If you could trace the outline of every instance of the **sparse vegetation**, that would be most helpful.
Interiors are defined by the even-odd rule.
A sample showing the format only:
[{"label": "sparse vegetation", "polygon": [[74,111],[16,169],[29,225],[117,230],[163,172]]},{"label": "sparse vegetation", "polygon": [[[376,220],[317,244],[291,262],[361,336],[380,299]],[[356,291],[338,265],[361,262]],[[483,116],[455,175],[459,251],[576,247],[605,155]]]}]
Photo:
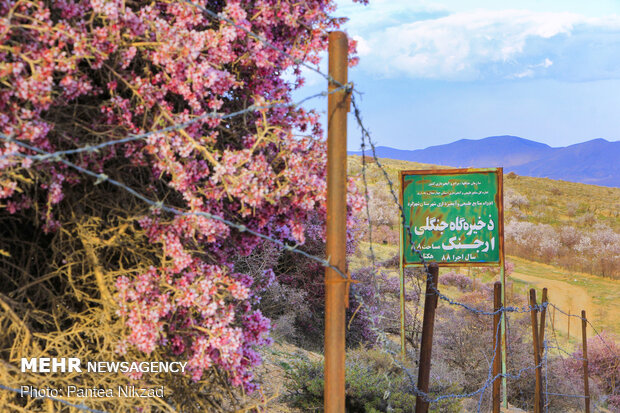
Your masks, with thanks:
[{"label": "sparse vegetation", "polygon": [[[373,413],[383,412],[406,413],[413,412],[415,407],[415,396],[411,390],[413,381],[417,378],[417,371],[412,364],[407,363],[407,371],[393,362],[392,358],[384,352],[363,347],[347,352],[346,375],[347,379],[346,388],[346,406],[348,412]],[[291,398],[294,405],[300,407],[306,412],[323,411],[323,388],[324,384],[323,365],[321,361],[301,360],[293,365],[289,371],[287,385],[291,393]],[[454,392],[460,390],[460,385],[455,381],[441,379],[434,382],[430,391],[439,394]],[[452,399],[433,404],[430,412],[456,413],[462,411],[459,401]]]},{"label": "sparse vegetation", "polygon": [[[507,253],[576,271],[585,272],[612,278],[620,278],[620,188],[610,188],[539,178],[523,177],[512,173],[506,175],[504,192],[506,249]],[[398,243],[398,219],[394,222],[387,217],[399,217],[392,197],[377,164],[367,164],[366,179],[369,185],[371,219],[373,223],[373,240],[377,242]],[[438,166],[382,158],[381,162],[395,185],[394,190],[398,195],[398,170],[433,169]],[[349,169],[352,175],[361,176],[362,168],[359,156],[350,156]],[[359,218],[367,220],[363,212]],[[358,179],[359,186],[362,180]]]}]

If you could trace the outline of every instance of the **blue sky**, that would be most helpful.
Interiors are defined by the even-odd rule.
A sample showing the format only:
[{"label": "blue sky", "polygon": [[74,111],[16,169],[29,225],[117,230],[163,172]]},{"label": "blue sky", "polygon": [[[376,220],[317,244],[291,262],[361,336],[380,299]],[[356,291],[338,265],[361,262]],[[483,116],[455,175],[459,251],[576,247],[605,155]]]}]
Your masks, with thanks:
[{"label": "blue sky", "polygon": [[[596,138],[620,140],[620,1],[599,0],[590,2],[584,0],[544,1],[523,0],[515,1],[490,0],[482,1],[453,0],[433,1],[403,0],[370,0],[370,5],[364,6],[349,0],[337,0],[339,7],[336,14],[350,19],[344,28],[358,42],[359,66],[349,71],[349,78],[363,94],[361,104],[364,118],[377,144],[404,149],[417,149],[450,142],[463,138],[478,139],[494,135],[511,134],[557,146],[564,146]],[[295,94],[300,97],[325,88],[324,80],[309,74],[307,86]],[[358,130],[350,125],[349,150],[358,150],[360,141]],[[313,105],[324,111],[325,100]]]}]

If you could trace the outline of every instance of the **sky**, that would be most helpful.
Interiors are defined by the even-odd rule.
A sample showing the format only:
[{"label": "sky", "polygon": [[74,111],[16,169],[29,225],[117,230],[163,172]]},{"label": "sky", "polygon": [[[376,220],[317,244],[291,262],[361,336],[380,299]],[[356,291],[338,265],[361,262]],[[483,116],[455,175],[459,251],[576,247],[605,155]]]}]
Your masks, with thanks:
[{"label": "sky", "polygon": [[[465,0],[373,0],[366,6],[347,0],[337,0],[338,8],[334,15],[349,17],[343,29],[358,42],[359,65],[349,70],[349,79],[362,94],[358,97],[364,120],[376,144],[403,149],[419,149],[463,139],[477,139],[498,135],[514,135],[548,144],[555,147],[569,145],[597,138],[613,141],[620,140],[620,1],[550,0],[543,1]],[[298,98],[326,89],[326,80],[308,72],[306,85],[294,95]],[[348,150],[360,150],[360,135],[351,113],[349,118]],[[326,104],[325,100],[311,103],[320,111],[325,111]],[[321,69],[326,71],[327,63],[325,58]]]}]

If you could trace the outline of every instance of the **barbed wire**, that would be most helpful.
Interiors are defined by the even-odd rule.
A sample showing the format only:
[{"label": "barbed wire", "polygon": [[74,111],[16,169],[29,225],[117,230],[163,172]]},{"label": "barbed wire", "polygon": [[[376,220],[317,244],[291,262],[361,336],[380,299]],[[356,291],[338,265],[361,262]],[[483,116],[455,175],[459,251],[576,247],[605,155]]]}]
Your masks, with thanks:
[{"label": "barbed wire", "polygon": [[[406,224],[403,208],[396,195],[393,182],[376,154],[376,148],[371,138],[369,131],[363,122],[360,110],[354,95],[351,100],[354,110],[354,115],[362,136],[361,146],[362,150],[362,167],[367,205],[369,200],[365,173],[366,163],[366,139],[370,144],[374,163],[378,166],[385,179],[393,199],[399,209],[402,229],[409,232],[410,240],[414,239],[411,227]],[[454,306],[459,306],[471,312],[482,315],[494,315],[498,313],[504,314],[508,323],[507,313],[522,313],[534,310],[539,311],[546,309],[549,304],[559,310],[557,305],[546,302],[534,306],[514,307],[503,307],[499,310],[492,312],[475,308],[469,305],[450,298],[440,292],[433,284],[428,265],[425,261],[421,251],[416,249],[412,242],[411,249],[419,258],[427,275],[427,282],[430,286],[431,293],[436,295],[441,299]],[[616,359],[620,359],[612,350],[609,345],[590,321],[577,315],[569,315],[585,320],[593,329],[595,333]],[[548,350],[546,339],[544,344],[544,359],[540,362],[545,364],[545,395],[548,393],[548,372],[547,366]],[[492,381],[487,381],[481,388],[469,394],[470,398],[480,391],[481,395],[478,405],[478,411],[480,411],[482,399],[485,390]],[[441,397],[430,399],[427,394],[423,394],[414,386],[414,393],[421,396],[429,403],[437,402],[445,398]],[[507,378],[517,378],[521,376],[523,369],[517,375],[505,374]],[[447,398],[456,398],[460,396],[467,397],[466,393],[462,395],[451,394],[444,397]],[[373,226],[368,213],[368,227]],[[549,403],[545,396],[545,405],[547,412]],[[370,238],[370,246],[372,249],[372,238]],[[597,405],[593,403],[595,408],[599,410]],[[493,355],[496,356],[496,348]],[[569,398],[573,395],[565,395]],[[561,396],[563,394],[552,394]],[[587,397],[582,395],[577,397]],[[559,311],[566,314],[563,310]]]},{"label": "barbed wire", "polygon": [[[502,374],[493,375],[492,370],[492,361],[490,364],[490,372],[487,376],[487,380],[475,391],[463,393],[454,393],[436,396],[422,390],[417,387],[416,380],[413,373],[399,360],[397,353],[389,348],[389,343],[391,343],[382,329],[375,326],[372,320],[373,328],[377,329],[378,341],[381,345],[381,350],[391,356],[391,361],[401,369],[406,375],[409,380],[411,392],[416,396],[421,397],[426,403],[437,403],[445,400],[470,398],[479,395],[483,396],[484,392],[492,385],[494,381],[504,377]],[[510,379],[517,380],[528,370],[535,370],[543,365],[543,360],[539,364],[522,368],[515,373],[507,373],[505,376]],[[355,289],[352,289],[352,293],[358,302],[364,304],[364,298],[360,295],[356,293]],[[498,355],[497,347],[501,340],[497,340],[492,359],[493,361]],[[501,322],[495,330],[498,335],[501,328]],[[480,401],[477,412],[481,412],[482,406]]]},{"label": "barbed wire", "polygon": [[[160,210],[183,216],[200,216],[220,222],[241,232],[245,232],[275,244],[288,251],[302,255],[336,271],[345,281],[350,278],[339,269],[329,263],[329,261],[317,256],[308,253],[294,246],[274,238],[251,229],[244,225],[236,223],[217,215],[202,211],[183,211],[177,208],[169,206],[160,201],[155,201],[143,195],[135,190],[103,173],[97,173],[80,166],[61,157],[45,158],[63,163],[67,166],[96,179],[95,184],[100,184],[106,182],[127,192],[144,202],[154,209]],[[4,134],[0,133],[0,140],[12,142],[20,146],[44,155],[49,155],[50,153],[41,149],[19,141],[12,139]],[[33,158],[29,155],[19,153],[14,155],[26,158]]]},{"label": "barbed wire", "polygon": [[[376,154],[376,148],[371,138],[369,131],[363,122],[360,110],[354,95],[351,100],[354,110],[354,115],[362,137],[362,174],[365,188],[366,204],[369,205],[369,197],[367,188],[365,156],[366,139],[370,145],[374,163],[378,166],[386,181],[393,199],[399,209],[402,228],[410,232],[410,239],[414,239],[410,226],[406,225],[404,212],[394,189],[394,184],[389,175]],[[431,292],[451,305],[460,306],[476,314],[487,315],[505,314],[511,312],[528,312],[534,310],[539,311],[546,307],[547,303],[533,306],[517,307],[502,307],[495,311],[491,312],[474,308],[466,304],[454,300],[439,292],[438,288],[433,283],[429,268],[420,251],[415,249],[412,243],[411,248],[419,257],[427,276],[427,283]],[[407,372],[414,394],[429,403],[434,403],[449,399],[470,398],[479,394],[478,411],[481,412],[484,393],[495,380],[505,376],[501,373],[493,377],[493,363],[490,364],[487,379],[479,389],[469,393],[441,395],[435,398],[419,389],[416,385],[412,375],[404,365],[394,360],[402,368]],[[515,374],[506,373],[505,377],[512,379],[519,379],[524,372],[542,366],[543,360],[538,365],[522,368]],[[492,361],[498,356],[497,346],[500,340],[496,340],[496,345],[493,351]],[[368,226],[372,227],[372,223],[367,208]],[[498,323],[496,334],[500,333],[501,323]],[[370,238],[370,244],[372,249],[372,238]],[[375,252],[371,250],[371,255]]]},{"label": "barbed wire", "polygon": [[[376,148],[373,142],[368,129],[364,124],[356,98],[352,96],[351,101],[354,111],[354,116],[361,133],[361,139],[363,170],[366,200],[367,206],[370,202],[367,189],[367,183],[365,177],[365,154],[366,140],[370,145],[374,163],[378,166],[388,184],[388,188],[393,199],[398,208],[402,228],[411,231],[409,227],[406,223],[404,212],[395,191],[393,182],[390,178],[388,173],[383,166],[376,153]],[[409,379],[412,390],[415,395],[420,397],[426,402],[430,404],[449,399],[470,398],[480,393],[481,395],[478,405],[478,413],[481,409],[481,402],[484,392],[493,381],[488,379],[492,372],[487,376],[487,380],[478,390],[469,393],[441,395],[435,398],[419,389],[412,375],[404,365],[393,358],[393,362],[406,372]],[[423,265],[427,280],[426,281],[429,288],[433,293],[440,294],[433,284],[432,277],[428,265],[426,264],[422,255],[418,253]],[[368,214],[368,225],[371,229],[372,223]],[[493,359],[497,356],[497,349],[494,350]],[[412,243],[412,249],[414,248]]]},{"label": "barbed wire", "polygon": [[[286,106],[296,107],[311,99],[327,96],[345,89],[350,93],[354,90],[351,84],[343,85],[328,75],[278,47],[266,39],[222,14],[216,13],[202,6],[187,0],[182,0],[213,18],[230,24],[243,31],[251,37],[290,59],[296,64],[304,67],[318,74],[339,87],[333,90],[313,95],[294,103],[278,102],[265,105],[251,105],[242,110],[227,114],[215,112],[206,113],[190,120],[157,130],[141,134],[132,134],[120,139],[63,151],[49,152],[14,139],[7,135],[0,134],[0,140],[12,142],[39,155],[31,155],[19,153],[3,155],[0,160],[13,155],[38,161],[57,161],[86,175],[96,179],[95,184],[106,182],[128,192],[153,208],[183,216],[197,215],[220,222],[240,232],[245,232],[275,244],[284,249],[302,255],[336,271],[344,279],[350,279],[347,275],[323,258],[315,256],[286,243],[214,214],[200,211],[183,211],[175,207],[169,206],[160,201],[154,201],[122,183],[109,177],[103,173],[96,173],[80,166],[64,158],[65,156],[86,152],[94,152],[109,146],[145,139],[155,134],[164,133],[183,129],[206,118],[227,119],[254,111]],[[493,375],[491,362],[487,379],[479,389],[468,393],[442,395],[435,397],[420,390],[415,384],[414,376],[407,367],[402,364],[391,350],[387,351],[392,356],[392,361],[404,371],[410,380],[413,393],[429,403],[434,403],[449,399],[471,398],[479,394],[478,411],[481,411],[484,393],[493,382],[502,377],[518,380],[525,371],[545,367],[545,395],[573,397],[587,397],[578,395],[567,395],[548,392],[547,359],[549,347],[545,339],[544,344],[544,359],[537,365],[522,368],[515,374],[510,373]],[[373,247],[371,218],[368,204],[369,198],[366,174],[366,139],[370,145],[373,158],[387,182],[391,194],[399,209],[403,230],[408,232],[413,240],[412,228],[406,224],[404,211],[394,190],[394,184],[377,156],[375,147],[369,131],[362,121],[361,112],[353,94],[351,100],[354,110],[355,118],[362,135],[362,171],[369,231],[370,251],[373,268],[377,265]],[[503,313],[507,320],[508,313],[521,313],[546,309],[549,304],[566,315],[566,313],[553,304],[545,302],[535,306],[513,307],[502,307],[494,312],[478,309],[442,294],[433,283],[428,264],[424,259],[422,253],[412,243],[411,250],[419,256],[426,275],[430,291],[442,300],[453,306],[458,306],[475,314],[492,316]],[[44,397],[79,409],[99,413],[107,413],[82,405],[76,405],[63,400],[51,397]],[[492,361],[498,356],[500,324],[498,323]],[[382,328],[377,328],[379,340],[385,345],[389,340]],[[364,306],[364,298],[353,289],[354,297]],[[589,320],[585,319],[609,349],[612,349],[603,339]],[[0,384],[1,389],[16,392],[22,391]],[[378,289],[375,282],[375,289],[378,294]],[[580,316],[567,314],[582,319]],[[382,348],[388,350],[387,345]]]},{"label": "barbed wire", "polygon": [[[563,353],[575,360],[583,362],[584,358],[575,356],[574,353],[571,353],[565,350],[560,346],[554,326],[552,329],[553,339],[557,346],[549,346],[549,348],[561,351],[558,354],[563,366],[565,374],[569,377],[571,373],[568,370],[566,363],[566,359],[562,356],[562,352]],[[580,389],[576,389],[576,384],[571,380],[568,381],[575,392],[574,394],[558,393],[549,393],[547,390],[547,395],[577,398],[586,398],[586,395],[579,395]],[[553,325],[553,319],[550,312],[546,312],[549,318],[549,324]],[[591,396],[590,399],[595,408],[600,411],[600,410],[592,398]]]},{"label": "barbed wire", "polygon": [[[366,168],[365,144],[363,139],[362,144],[362,176],[364,191],[364,195],[366,203],[365,207],[368,223],[368,229],[369,249],[373,268],[376,267],[376,260],[373,246],[372,229],[372,221],[370,211],[370,198],[368,189],[368,185],[366,173],[367,166]],[[376,281],[372,280],[375,284],[375,289],[377,288]]]},{"label": "barbed wire", "polygon": [[583,321],[584,321],[592,328],[595,335],[604,345],[610,353],[616,360],[620,361],[620,356],[616,354],[609,344],[605,341],[602,335],[599,331],[591,322],[591,321],[586,318],[584,318],[577,314],[571,314],[566,312],[553,304],[549,304],[561,313],[569,317],[574,317]]},{"label": "barbed wire", "polygon": [[[88,153],[97,152],[101,149],[111,146],[146,139],[154,135],[180,130],[182,130],[204,119],[209,118],[225,120],[256,111],[280,107],[297,107],[308,101],[321,97],[327,97],[332,94],[345,90],[349,92],[354,86],[350,83],[328,91],[324,91],[307,97],[294,102],[278,102],[262,105],[251,105],[242,110],[237,111],[227,114],[215,111],[203,114],[185,122],[177,123],[170,126],[140,134],[130,134],[124,138],[108,141],[94,145],[87,145],[77,148],[52,152],[44,155],[37,155],[31,156],[31,160],[38,161],[57,158],[63,156],[88,152]],[[16,154],[9,153],[0,156],[0,161],[9,158]],[[1,134],[9,141],[14,141],[7,135]]]}]

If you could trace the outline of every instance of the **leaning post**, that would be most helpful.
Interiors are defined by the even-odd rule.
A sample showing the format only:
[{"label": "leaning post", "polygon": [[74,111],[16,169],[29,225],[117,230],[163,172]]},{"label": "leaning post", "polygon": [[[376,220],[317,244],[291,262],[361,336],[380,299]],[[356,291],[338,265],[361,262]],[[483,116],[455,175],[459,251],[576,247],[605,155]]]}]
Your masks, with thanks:
[{"label": "leaning post", "polygon": [[[436,292],[438,287],[438,276],[439,268],[437,263],[433,262],[428,265],[429,274],[427,274],[427,279],[421,342],[419,360],[418,388],[424,393],[428,393],[430,380],[430,374],[433,336],[435,313],[438,301],[438,296]],[[424,398],[418,395],[416,399],[415,413],[428,413],[429,404]]]}]

